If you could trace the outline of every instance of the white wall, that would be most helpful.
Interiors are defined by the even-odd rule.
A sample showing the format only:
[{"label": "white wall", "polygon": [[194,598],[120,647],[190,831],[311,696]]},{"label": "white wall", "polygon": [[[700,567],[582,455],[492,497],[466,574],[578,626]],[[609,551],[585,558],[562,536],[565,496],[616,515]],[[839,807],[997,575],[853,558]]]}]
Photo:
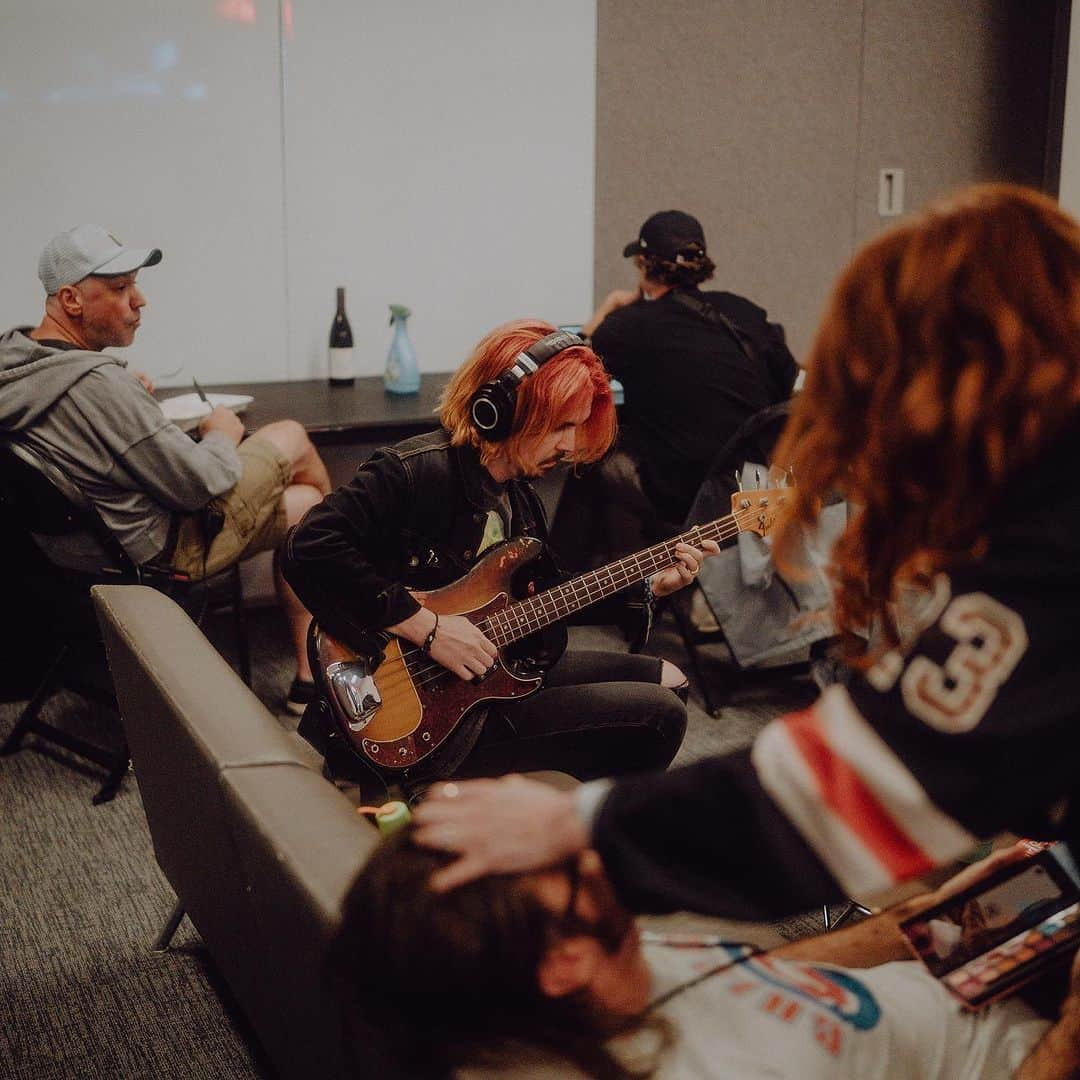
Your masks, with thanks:
[{"label": "white wall", "polygon": [[1066,93],[1064,115],[1059,197],[1060,204],[1074,215],[1080,215],[1080,4],[1074,9],[1070,24]]},{"label": "white wall", "polygon": [[43,302],[35,265],[43,243],[56,232],[80,221],[100,221],[127,243],[160,246],[166,259],[140,276],[150,302],[130,360],[165,383],[322,377],[335,285],[345,285],[362,374],[380,373],[389,342],[387,304],[404,303],[415,311],[410,330],[423,371],[452,371],[483,332],[509,318],[534,313],[558,322],[583,320],[592,308],[596,0],[460,0],[452,5],[426,0],[207,0],[182,4],[159,0],[105,0],[93,5],[37,0],[0,11],[0,123],[9,153],[0,177],[6,255],[0,264],[0,324],[36,322]]}]

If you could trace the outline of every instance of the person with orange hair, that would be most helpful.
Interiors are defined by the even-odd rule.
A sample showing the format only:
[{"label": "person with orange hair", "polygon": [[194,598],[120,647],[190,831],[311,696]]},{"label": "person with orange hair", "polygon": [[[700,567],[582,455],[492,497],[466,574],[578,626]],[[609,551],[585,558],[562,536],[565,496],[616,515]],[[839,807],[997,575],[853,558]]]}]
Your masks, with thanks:
[{"label": "person with orange hair", "polygon": [[[284,575],[326,632],[356,650],[372,631],[384,631],[420,648],[434,662],[464,680],[481,680],[495,669],[497,645],[465,614],[436,614],[413,594],[453,584],[467,573],[490,547],[508,538],[528,536],[545,539],[544,511],[529,482],[559,465],[596,461],[611,445],[617,425],[608,378],[598,358],[581,339],[534,319],[499,326],[484,338],[449,382],[440,404],[441,429],[381,450],[359,468],[355,477],[312,510],[288,538],[283,561]],[[529,698],[472,708],[447,742],[401,775],[406,784],[447,775],[490,776],[516,770],[561,769],[581,778],[666,766],[679,748],[685,729],[685,676],[674,665],[654,657],[575,650],[559,657],[565,635],[531,658],[546,672],[544,689]],[[676,563],[654,573],[648,585],[654,597],[668,594],[693,580],[704,557],[718,549],[712,541],[700,548],[679,544]],[[338,771],[350,760],[334,750],[333,729],[311,738],[336,755]],[[309,733],[320,725],[313,710],[300,730]]]},{"label": "person with orange hair", "polygon": [[[847,685],[831,685],[811,708],[770,722],[750,749],[667,773],[585,785],[578,794],[557,793],[519,778],[436,790],[418,811],[418,840],[462,854],[438,879],[447,888],[479,874],[532,869],[594,844],[621,898],[637,910],[691,909],[745,917],[786,914],[846,896],[869,897],[957,858],[1002,829],[1042,839],[1064,838],[1080,851],[1080,682],[1075,627],[1080,598],[1080,500],[1073,467],[1080,445],[1080,225],[1048,197],[1022,187],[994,184],[973,187],[870,241],[841,274],[809,358],[806,384],[775,454],[796,476],[794,511],[778,538],[780,558],[799,525],[812,522],[825,497],[839,491],[855,510],[832,553],[836,622],[848,639],[875,630]],[[898,603],[910,592],[922,599],[914,620],[898,618]]]}]

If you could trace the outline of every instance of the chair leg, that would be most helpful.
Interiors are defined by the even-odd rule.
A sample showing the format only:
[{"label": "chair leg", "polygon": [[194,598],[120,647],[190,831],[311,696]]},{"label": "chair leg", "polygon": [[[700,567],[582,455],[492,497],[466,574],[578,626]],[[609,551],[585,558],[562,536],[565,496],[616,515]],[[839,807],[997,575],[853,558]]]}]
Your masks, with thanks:
[{"label": "chair leg", "polygon": [[38,714],[44,702],[55,689],[62,666],[70,650],[66,644],[60,650],[39,685],[19,716],[12,730],[0,748],[0,755],[11,755],[19,750],[25,736],[33,731]]},{"label": "chair leg", "polygon": [[714,716],[718,710],[718,704],[714,697],[710,684],[706,676],[700,651],[693,639],[694,629],[687,610],[683,606],[679,598],[672,597],[671,610],[682,638],[685,650],[689,658],[702,693],[706,712]]},{"label": "chair leg", "polygon": [[153,952],[166,952],[185,913],[184,903],[178,899],[175,905],[159,935],[152,947]]},{"label": "chair leg", "polygon": [[[41,708],[50,695],[61,688],[63,667],[71,651],[69,645],[64,645],[20,715],[15,725],[0,749],[0,755],[11,755],[20,750],[25,737],[30,733],[108,770],[106,778],[91,802],[96,805],[112,800],[118,792],[131,761],[126,743],[115,753],[38,718]],[[114,710],[118,709],[114,695],[83,687],[82,691]]]},{"label": "chair leg", "polygon": [[241,677],[246,685],[252,687],[252,669],[245,608],[244,603],[242,581],[238,563],[234,568],[232,584],[232,602],[236,650]]},{"label": "chair leg", "polygon": [[99,805],[112,800],[116,796],[131,765],[130,755],[126,744],[118,753],[115,762],[98,792],[93,797],[91,802],[95,805]]}]

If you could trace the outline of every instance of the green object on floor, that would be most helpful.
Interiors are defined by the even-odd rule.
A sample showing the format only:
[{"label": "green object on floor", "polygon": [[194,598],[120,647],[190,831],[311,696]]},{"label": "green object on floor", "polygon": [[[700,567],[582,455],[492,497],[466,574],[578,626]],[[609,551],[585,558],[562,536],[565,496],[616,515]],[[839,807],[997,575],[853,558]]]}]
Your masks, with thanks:
[{"label": "green object on floor", "polygon": [[391,801],[386,803],[377,810],[375,818],[377,826],[381,834],[385,836],[390,835],[406,825],[411,821],[411,813],[407,805],[400,801]]}]

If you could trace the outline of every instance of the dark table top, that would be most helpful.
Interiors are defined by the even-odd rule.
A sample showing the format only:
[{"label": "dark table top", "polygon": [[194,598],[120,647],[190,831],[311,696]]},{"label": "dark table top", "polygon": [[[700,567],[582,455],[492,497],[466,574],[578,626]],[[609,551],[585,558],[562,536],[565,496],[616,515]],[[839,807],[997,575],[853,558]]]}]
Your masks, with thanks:
[{"label": "dark table top", "polygon": [[251,395],[254,400],[242,414],[245,426],[249,433],[272,421],[290,418],[302,423],[315,443],[326,444],[371,441],[391,443],[414,434],[432,430],[438,426],[435,410],[438,397],[450,377],[450,373],[422,374],[420,392],[409,395],[392,394],[385,391],[381,377],[358,378],[353,386],[330,386],[327,379],[204,385],[207,392]]}]

